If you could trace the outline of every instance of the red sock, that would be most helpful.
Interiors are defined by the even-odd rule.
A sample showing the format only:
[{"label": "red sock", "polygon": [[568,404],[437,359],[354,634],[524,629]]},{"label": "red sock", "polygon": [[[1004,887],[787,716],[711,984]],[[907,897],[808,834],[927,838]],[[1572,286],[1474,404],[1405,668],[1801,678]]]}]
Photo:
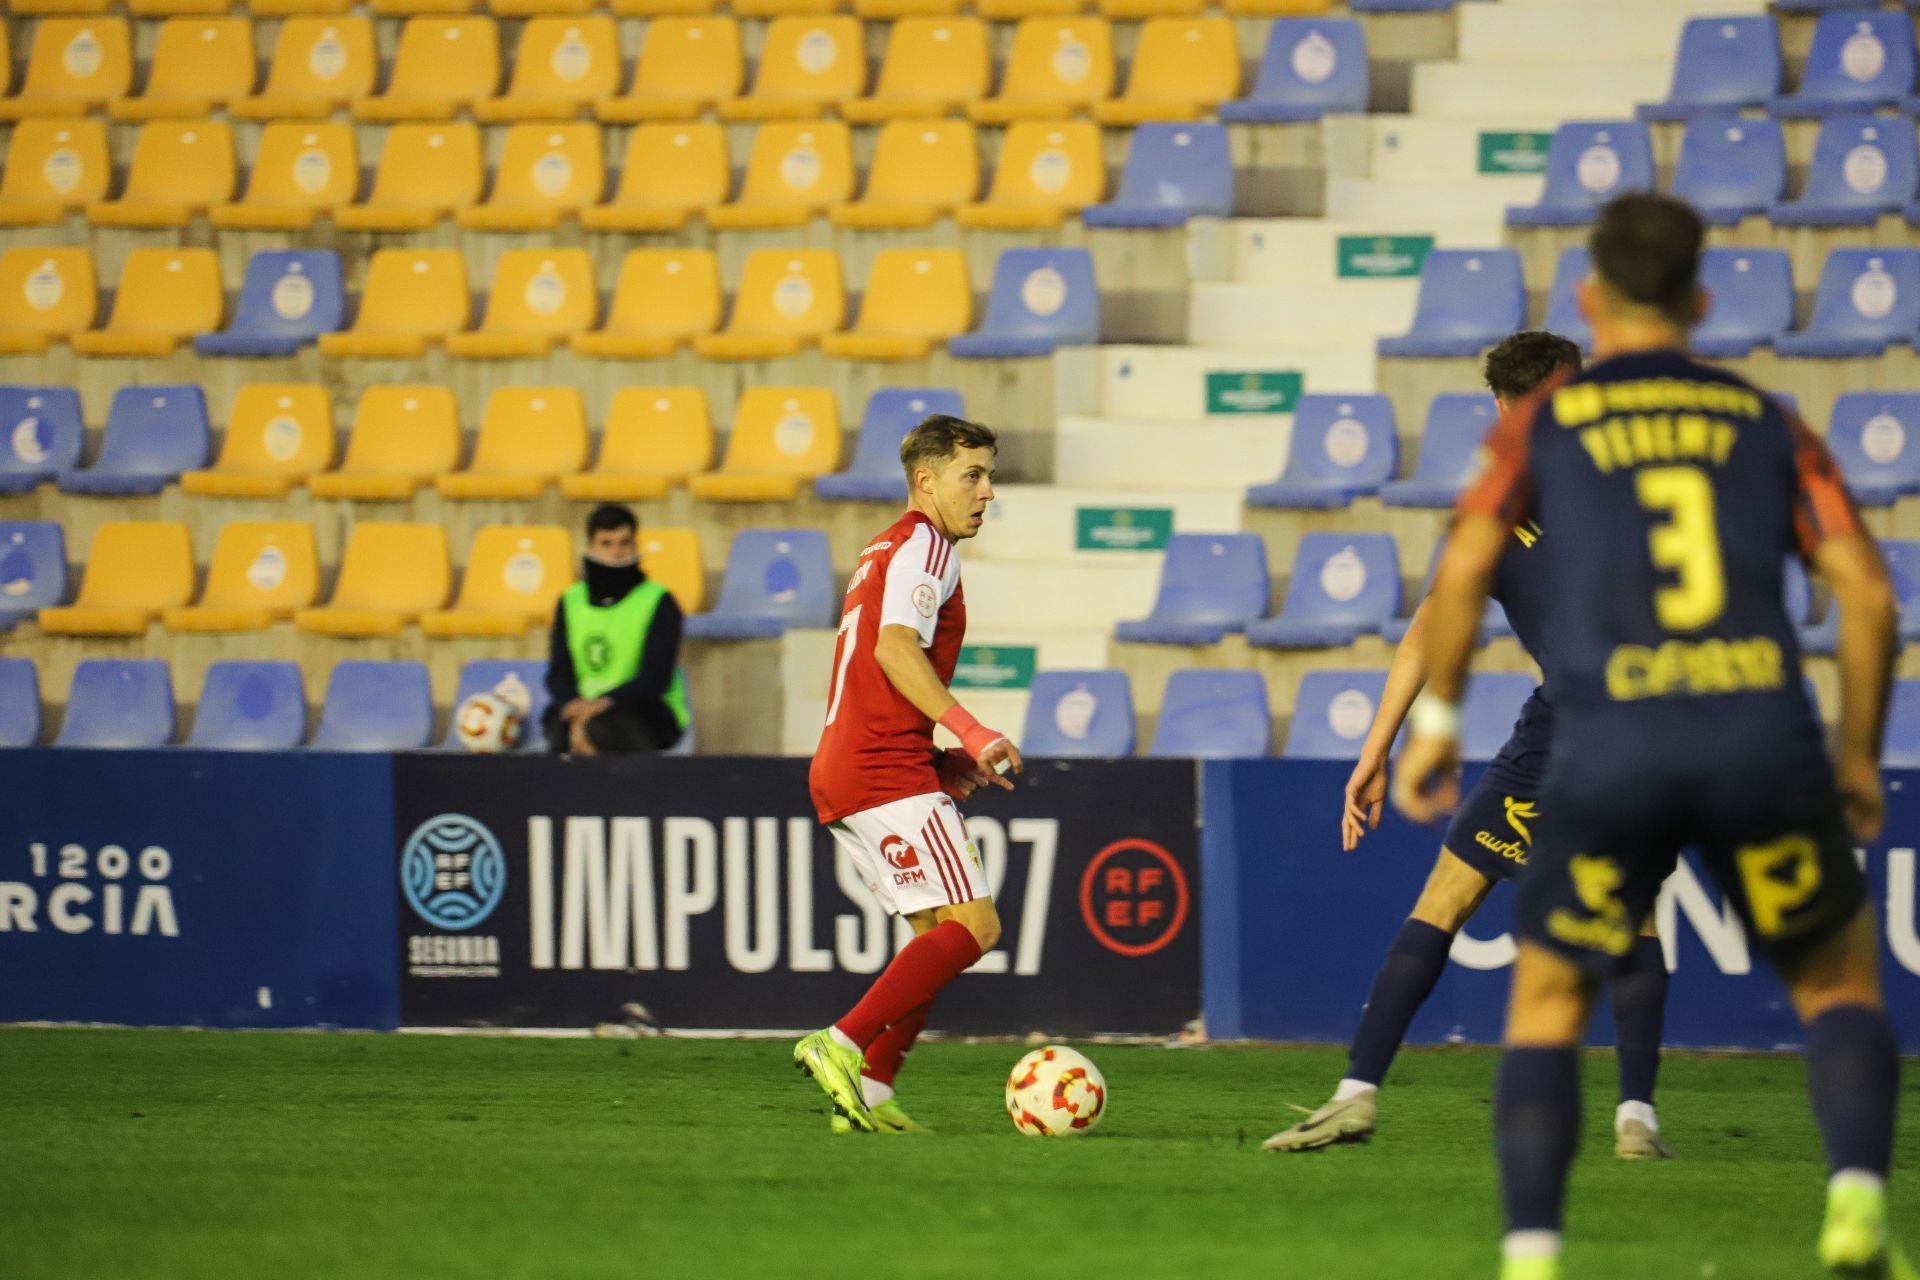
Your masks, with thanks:
[{"label": "red sock", "polygon": [[867,1078],[890,1086],[930,1015],[932,1002],[928,1001],[911,1010],[907,1015],[887,1028],[864,1050],[867,1067],[862,1074]]},{"label": "red sock", "polygon": [[910,941],[881,974],[858,1004],[834,1025],[864,1051],[889,1026],[904,1019],[916,1006],[930,1002],[947,984],[981,958],[981,949],[970,931],[958,921],[949,920]]}]

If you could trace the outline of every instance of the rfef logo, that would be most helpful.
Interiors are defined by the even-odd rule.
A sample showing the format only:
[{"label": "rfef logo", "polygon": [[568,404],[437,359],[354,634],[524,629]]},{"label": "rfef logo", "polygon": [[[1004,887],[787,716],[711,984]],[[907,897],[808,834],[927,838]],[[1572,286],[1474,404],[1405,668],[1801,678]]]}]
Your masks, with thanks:
[{"label": "rfef logo", "polygon": [[400,874],[404,893],[411,908],[431,926],[450,931],[468,930],[486,919],[498,906],[506,890],[507,866],[500,845],[489,829],[473,818],[460,814],[441,814],[422,823],[407,840],[402,850]]},{"label": "rfef logo", "polygon": [[1127,956],[1145,956],[1166,947],[1182,931],[1189,909],[1189,887],[1177,860],[1160,845],[1146,839],[1123,839],[1105,847],[1090,861],[1080,885],[1080,905],[1084,921],[1094,938],[1111,951]]}]

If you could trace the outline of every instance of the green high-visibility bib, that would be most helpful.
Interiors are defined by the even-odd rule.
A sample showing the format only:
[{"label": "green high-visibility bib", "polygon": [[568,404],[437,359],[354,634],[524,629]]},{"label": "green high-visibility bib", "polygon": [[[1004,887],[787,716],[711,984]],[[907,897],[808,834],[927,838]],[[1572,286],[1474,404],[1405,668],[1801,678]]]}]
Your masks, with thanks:
[{"label": "green high-visibility bib", "polygon": [[[569,650],[580,696],[594,699],[636,677],[655,614],[667,591],[659,582],[645,581],[612,606],[600,607],[590,603],[585,582],[576,582],[563,593],[562,600]],[[690,722],[683,669],[677,665],[663,697],[683,731]]]}]

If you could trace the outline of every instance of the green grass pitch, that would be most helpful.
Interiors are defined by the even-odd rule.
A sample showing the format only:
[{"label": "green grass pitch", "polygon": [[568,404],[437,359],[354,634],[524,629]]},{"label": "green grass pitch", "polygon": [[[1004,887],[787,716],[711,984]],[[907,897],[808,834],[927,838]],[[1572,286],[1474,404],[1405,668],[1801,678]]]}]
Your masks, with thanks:
[{"label": "green grass pitch", "polygon": [[[937,1134],[890,1138],[830,1135],[818,1090],[791,1069],[784,1042],[621,1041],[68,1030],[0,1030],[0,1273],[10,1280],[363,1277],[506,1280],[755,1277],[1092,1277],[1491,1277],[1497,1225],[1488,1113],[1494,1058],[1488,1051],[1407,1052],[1396,1066],[1373,1144],[1290,1158],[1260,1153],[1258,1142],[1290,1119],[1284,1103],[1319,1103],[1343,1065],[1334,1050],[1085,1046],[1111,1085],[1111,1108],[1099,1131],[1078,1139],[1025,1139],[1005,1119],[1000,1089],[1020,1046],[928,1042],[902,1075],[902,1101]],[[1611,1158],[1612,1057],[1587,1059],[1588,1125],[1575,1178],[1568,1277],[1810,1277],[1824,1173],[1796,1059],[1669,1057],[1662,1077],[1662,1126],[1681,1156],[1669,1165],[1623,1165]],[[1895,1181],[1898,1221],[1920,1240],[1920,1179]],[[1910,1157],[1920,1136],[1919,1073],[1910,1069],[1901,1145]]]}]

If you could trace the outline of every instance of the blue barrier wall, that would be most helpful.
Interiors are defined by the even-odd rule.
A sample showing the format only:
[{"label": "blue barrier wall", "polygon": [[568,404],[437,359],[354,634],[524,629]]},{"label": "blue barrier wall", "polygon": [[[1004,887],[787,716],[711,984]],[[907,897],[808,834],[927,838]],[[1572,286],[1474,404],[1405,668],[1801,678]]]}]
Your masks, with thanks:
[{"label": "blue barrier wall", "polygon": [[393,957],[396,891],[392,855],[392,761],[384,756],[28,750],[0,752],[7,801],[0,811],[0,1021],[46,1020],[242,1027],[334,1025],[389,1028],[398,1021],[398,979]]},{"label": "blue barrier wall", "polygon": [[[1352,768],[1347,763],[1258,760],[1203,765],[1202,884],[1208,911],[1203,946],[1203,1003],[1213,1037],[1343,1042],[1350,1036],[1385,949],[1418,895],[1439,846],[1441,828],[1416,828],[1391,811],[1351,855],[1340,852],[1338,830],[1342,788]],[[1673,979],[1665,1028],[1669,1045],[1766,1049],[1799,1045],[1800,1032],[1778,981],[1752,951],[1707,876],[1690,862],[1669,882],[1659,908]],[[1915,845],[1920,845],[1920,772],[1888,774],[1888,836],[1865,855],[1882,921],[1886,989],[1905,1052],[1920,1052],[1920,942],[1914,926]],[[1454,949],[1454,961],[1410,1030],[1412,1043],[1493,1042],[1499,1038],[1511,955],[1511,889],[1496,891]],[[1612,1043],[1612,1026],[1603,1010],[1593,1030],[1595,1043]]]}]

